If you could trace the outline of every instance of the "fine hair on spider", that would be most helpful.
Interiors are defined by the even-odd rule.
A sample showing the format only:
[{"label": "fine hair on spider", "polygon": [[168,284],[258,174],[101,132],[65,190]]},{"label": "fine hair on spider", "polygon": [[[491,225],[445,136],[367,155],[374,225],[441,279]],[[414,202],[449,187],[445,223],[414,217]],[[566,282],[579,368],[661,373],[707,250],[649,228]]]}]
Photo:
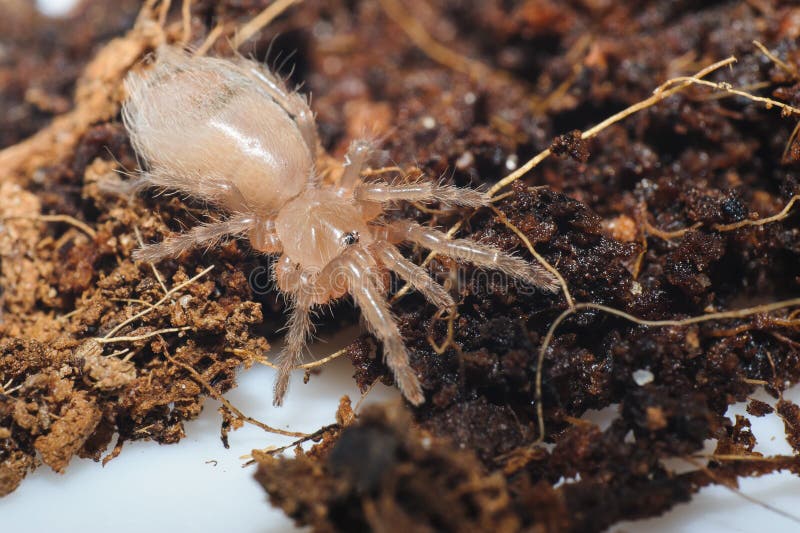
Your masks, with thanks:
[{"label": "fine hair on spider", "polygon": [[557,291],[557,279],[542,266],[469,239],[452,239],[442,232],[404,219],[388,221],[383,214],[397,202],[438,202],[447,206],[477,208],[488,204],[489,196],[484,192],[421,180],[406,184],[361,178],[375,145],[371,141],[357,140],[350,144],[341,180],[335,185],[322,182],[316,167],[317,154],[321,153],[314,116],[304,95],[288,89],[284,81],[259,63],[240,57],[229,59],[193,56],[178,48],[164,45],[157,49],[152,68],[144,72],[132,71],[124,81],[128,96],[123,106],[123,119],[135,150],[147,168],[125,187],[133,192],[150,186],[178,192],[203,201],[222,218],[136,250],[134,259],[153,262],[231,237],[248,239],[254,251],[278,255],[273,274],[277,289],[289,298],[291,310],[284,347],[278,358],[273,403],[280,406],[285,395],[290,371],[299,363],[312,329],[312,309],[350,294],[372,333],[382,342],[384,359],[404,397],[415,406],[425,401],[421,383],[409,363],[408,352],[386,298],[385,277],[391,271],[440,309],[454,307],[454,299],[424,269],[405,258],[396,247],[403,243],[416,244],[439,254],[488,268],[546,291]]}]

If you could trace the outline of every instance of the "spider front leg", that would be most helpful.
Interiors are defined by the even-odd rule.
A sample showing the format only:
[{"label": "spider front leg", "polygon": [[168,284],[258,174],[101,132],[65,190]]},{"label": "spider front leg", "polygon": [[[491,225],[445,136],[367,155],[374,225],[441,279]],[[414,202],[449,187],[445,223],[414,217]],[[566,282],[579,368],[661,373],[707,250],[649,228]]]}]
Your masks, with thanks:
[{"label": "spider front leg", "polygon": [[284,345],[277,359],[278,374],[275,381],[273,399],[273,405],[281,406],[287,390],[291,371],[301,359],[312,331],[311,308],[315,301],[313,288],[315,280],[300,271],[297,267],[285,254],[278,261],[275,266],[275,276],[278,287],[282,292],[289,294],[293,304],[290,318],[287,325],[288,330],[284,340]]},{"label": "spider front leg", "polygon": [[235,237],[242,236],[254,230],[257,225],[256,219],[249,215],[235,215],[228,219],[220,222],[196,226],[187,232],[170,237],[159,243],[145,246],[134,251],[132,256],[134,260],[141,261],[156,262],[167,257],[175,257],[186,251],[199,246],[212,246],[225,237]]},{"label": "spider front leg", "polygon": [[370,157],[375,149],[374,143],[365,139],[361,139],[352,142],[348,148],[345,160],[344,170],[340,182],[341,187],[349,190],[355,186],[359,182],[361,173],[365,168]]},{"label": "spider front leg", "polygon": [[389,308],[380,281],[380,273],[374,260],[368,251],[359,247],[352,247],[327,266],[319,277],[331,287],[331,292],[335,295],[342,292],[344,284],[353,298],[370,330],[382,342],[385,362],[392,372],[399,389],[407,400],[414,405],[422,404],[425,398],[419,381],[409,362],[409,357],[395,318]]},{"label": "spider front leg", "polygon": [[455,302],[448,292],[439,284],[422,268],[405,258],[395,246],[386,241],[377,241],[371,247],[377,259],[388,269],[395,273],[413,288],[420,293],[430,302],[440,309],[447,309],[455,306]]},{"label": "spider front leg", "polygon": [[522,280],[549,292],[556,292],[559,286],[555,277],[543,267],[537,263],[531,263],[520,258],[508,254],[492,246],[479,243],[469,239],[451,239],[445,234],[439,231],[406,221],[397,221],[388,225],[389,235],[394,242],[408,241],[413,242],[442,255],[466,261],[478,266],[490,268],[504,273],[511,277]]},{"label": "spider front leg", "polygon": [[284,342],[284,346],[277,359],[278,374],[274,386],[273,405],[281,406],[288,388],[289,378],[292,370],[299,361],[310,337],[313,326],[311,319],[311,307],[307,299],[297,298],[294,303],[291,316],[288,323],[288,330]]}]

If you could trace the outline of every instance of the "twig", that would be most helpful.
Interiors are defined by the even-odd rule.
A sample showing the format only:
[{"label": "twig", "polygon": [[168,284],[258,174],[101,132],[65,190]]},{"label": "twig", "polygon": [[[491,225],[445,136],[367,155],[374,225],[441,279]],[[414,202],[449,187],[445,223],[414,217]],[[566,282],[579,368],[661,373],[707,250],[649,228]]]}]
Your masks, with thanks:
[{"label": "twig", "polygon": [[[162,277],[159,272],[155,266],[152,262],[148,262],[154,275],[161,286],[165,294],[169,292]],[[140,231],[137,226],[134,226],[134,232],[138,243],[140,247],[145,247]]]},{"label": "twig", "polygon": [[381,379],[380,375],[373,381],[360,397],[353,410],[354,413],[358,413],[362,404],[366,398],[372,391],[377,384]]},{"label": "twig", "polygon": [[[653,95],[609,117],[581,134],[581,139],[589,139],[610,126],[626,118],[631,115],[650,107],[672,95],[688,87],[694,82],[689,80],[698,80],[716,70],[735,62],[737,58],[731,57],[715,63],[697,72],[694,76],[687,78],[680,78],[675,87],[666,87],[676,79],[670,80],[655,90]],[[516,170],[499,181],[487,191],[490,196],[494,196],[498,191],[512,183],[526,174],[552,154],[549,148],[542,151]]]},{"label": "twig", "polygon": [[757,40],[752,41],[752,43],[769,59],[777,65],[794,79],[796,79],[799,77],[798,72],[794,67],[788,64],[770,52],[762,43]]},{"label": "twig", "polygon": [[123,336],[107,338],[94,338],[95,341],[101,344],[106,344],[122,342],[133,342],[147,339],[161,334],[178,332],[190,330],[190,326],[183,326],[185,327],[170,328],[166,328],[135,336]]},{"label": "twig", "polygon": [[671,240],[680,238],[690,231],[696,230],[702,226],[702,222],[698,222],[689,227],[679,229],[672,231],[668,231],[662,230],[652,225],[645,219],[643,222],[644,229],[647,234],[660,238],[663,240]]},{"label": "twig", "polygon": [[[333,360],[338,358],[347,353],[347,349],[345,348],[337,351],[321,359],[312,362],[294,366],[291,370],[310,370],[324,365]],[[269,368],[278,369],[277,365],[262,357],[241,349],[236,348],[229,350],[233,353],[240,355],[248,355],[253,357],[256,361],[258,363]]]},{"label": "twig", "polygon": [[[713,224],[711,228],[720,232],[729,232],[743,227],[754,226],[759,226],[783,220],[789,215],[794,204],[800,199],[800,195],[796,195],[791,198],[780,212],[774,215],[768,217],[757,219],[748,219],[728,224]],[[653,226],[645,219],[643,225],[647,234],[666,240],[670,240],[682,237],[688,232],[699,228],[703,226],[702,222],[698,222],[689,227],[671,231],[665,231]]]},{"label": "twig", "polygon": [[477,61],[464,56],[455,52],[434,39],[420,23],[414,17],[409,15],[408,6],[401,5],[397,0],[379,0],[384,12],[402,29],[415,45],[434,61],[448,68],[466,75],[476,80],[485,80],[493,76],[505,76],[505,74],[495,72],[489,67]]},{"label": "twig", "polygon": [[162,0],[159,12],[158,13],[158,24],[160,27],[164,27],[171,5],[171,0]]},{"label": "twig", "polygon": [[[455,319],[458,315],[455,309],[440,309],[434,316],[429,327],[429,335],[426,337],[428,342],[437,355],[443,355],[449,346],[455,346],[454,335],[454,323]],[[440,346],[435,341],[432,330],[435,325],[441,318],[441,316],[444,312],[448,312],[447,323],[447,336]]]},{"label": "twig", "polygon": [[191,40],[191,8],[192,0],[183,0],[182,5],[181,13],[182,17],[182,32],[181,43],[185,45]]},{"label": "twig", "polygon": [[210,395],[220,402],[230,411],[242,420],[258,427],[268,432],[285,436],[306,438],[309,434],[287,431],[272,427],[266,424],[244,414],[206,381],[199,372],[189,365],[179,361],[174,358],[166,350],[162,353],[171,363],[182,368],[190,373],[194,379],[208,391]]},{"label": "twig", "polygon": [[30,220],[48,222],[59,222],[66,223],[73,226],[87,234],[90,238],[94,239],[97,235],[96,231],[85,223],[71,216],[61,214],[63,215],[35,215],[31,216],[15,215],[4,217],[3,216],[2,221],[19,219],[24,220]]},{"label": "twig", "polygon": [[764,104],[766,109],[770,109],[773,107],[779,107],[787,116],[793,114],[800,115],[800,109],[785,103],[769,98],[757,96],[735,88],[729,84],[724,82],[720,83],[699,79],[695,77],[678,77],[670,80],[658,89],[666,88],[673,84],[679,83],[682,84],[686,83],[700,85],[709,87],[726,92],[726,93],[738,96],[757,102]]},{"label": "twig", "polygon": [[102,339],[106,339],[110,338],[121,329],[136,320],[145,316],[160,306],[169,299],[169,297],[204,276],[214,268],[214,265],[211,265],[192,278],[179,284],[166,292],[166,294],[151,307],[142,311],[120,323],[105,335]]},{"label": "twig", "polygon": [[223,23],[219,23],[210,31],[201,45],[194,51],[194,55],[198,57],[204,56],[217,40],[221,36],[225,29],[225,25]]},{"label": "twig", "polygon": [[722,485],[735,494],[747,501],[760,506],[800,525],[800,518],[788,512],[768,504],[748,495],[736,487],[728,483],[721,479],[715,474],[705,465],[701,464],[689,457],[681,457],[684,461],[701,470],[715,483]]},{"label": "twig", "polygon": [[[325,432],[340,428],[339,424],[335,423],[323,427],[310,434],[304,434],[297,440],[287,445],[281,447],[264,449],[260,451],[268,455],[276,455],[288,449],[293,448],[307,441],[316,439],[322,436]],[[255,463],[255,459],[251,459],[241,466],[246,467]]]},{"label": "twig", "polygon": [[542,256],[537,252],[528,238],[519,228],[512,224],[505,214],[493,205],[488,206],[492,209],[501,222],[514,232],[526,246],[529,251],[542,266],[557,278],[569,307],[572,308],[575,304],[566,281],[558,270],[554,267]]},{"label": "twig", "polygon": [[236,50],[243,44],[266,26],[273,20],[294,4],[301,2],[303,0],[276,0],[236,31],[231,44],[232,49]]},{"label": "twig", "polygon": [[789,201],[785,207],[777,214],[769,217],[755,220],[744,220],[739,222],[723,225],[717,224],[712,227],[715,229],[722,232],[735,230],[736,229],[747,226],[758,226],[782,220],[788,216],[794,204],[800,199],[800,195],[794,195]]}]

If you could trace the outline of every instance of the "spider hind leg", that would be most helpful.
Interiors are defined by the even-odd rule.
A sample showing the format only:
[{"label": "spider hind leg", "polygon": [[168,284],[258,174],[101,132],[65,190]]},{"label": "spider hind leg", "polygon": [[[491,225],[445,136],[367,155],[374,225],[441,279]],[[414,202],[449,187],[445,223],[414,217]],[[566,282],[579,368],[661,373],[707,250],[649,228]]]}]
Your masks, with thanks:
[{"label": "spider hind leg", "polygon": [[252,229],[255,220],[248,216],[235,216],[223,221],[196,226],[187,232],[169,237],[159,243],[147,245],[134,251],[132,256],[134,260],[139,261],[156,262],[168,257],[175,257],[188,250],[201,246],[210,247],[227,237],[241,236]]}]

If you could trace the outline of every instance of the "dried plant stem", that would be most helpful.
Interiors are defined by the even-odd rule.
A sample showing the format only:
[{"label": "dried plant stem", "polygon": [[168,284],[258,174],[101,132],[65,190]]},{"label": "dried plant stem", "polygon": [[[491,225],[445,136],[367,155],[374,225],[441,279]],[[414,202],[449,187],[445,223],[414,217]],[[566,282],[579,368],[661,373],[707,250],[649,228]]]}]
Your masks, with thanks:
[{"label": "dried plant stem", "polygon": [[[163,290],[166,295],[169,291],[160,273],[152,262],[149,262],[149,264],[153,273]],[[141,233],[138,227],[134,225],[134,231],[138,244],[142,249],[145,245],[142,238]]]},{"label": "dried plant stem", "polygon": [[[791,198],[780,212],[771,216],[758,219],[748,219],[728,224],[715,224],[711,226],[712,229],[721,232],[729,232],[744,227],[755,226],[759,226],[783,220],[789,215],[795,203],[800,199],[800,195],[796,195]],[[698,229],[704,225],[700,221],[689,227],[671,231],[665,231],[655,227],[645,220],[643,224],[646,233],[665,240],[670,240],[683,237],[687,232]]]},{"label": "dried plant stem", "polygon": [[164,27],[171,5],[171,0],[162,0],[159,7],[158,14],[157,22],[160,27]]},{"label": "dried plant stem", "polygon": [[427,340],[437,355],[443,355],[450,346],[458,349],[454,340],[454,336],[455,332],[454,327],[454,322],[458,315],[455,309],[440,309],[433,318],[430,325],[430,330],[432,330],[435,324],[440,320],[444,312],[448,312],[447,321],[447,336],[440,346],[436,343],[431,331],[427,337]]},{"label": "dried plant stem", "polygon": [[150,307],[123,321],[106,334],[101,340],[108,342],[113,342],[109,340],[122,328],[139,319],[147,315],[157,308],[164,304],[172,295],[195,282],[204,276],[214,268],[212,264],[195,276],[179,284],[166,292],[166,293],[163,297]]},{"label": "dried plant stem", "polygon": [[706,466],[689,457],[682,457],[683,460],[702,471],[706,475],[714,482],[723,486],[743,499],[781,516],[800,525],[800,518],[788,512],[768,504],[741,491],[734,482],[719,478],[713,471]]},{"label": "dried plant stem", "polygon": [[693,77],[680,77],[674,78],[663,85],[657,90],[656,95],[658,95],[660,90],[672,90],[667,88],[674,84],[680,84],[680,88],[687,84],[693,84],[705,86],[722,91],[728,94],[738,96],[757,102],[764,104],[767,109],[774,107],[780,108],[787,116],[793,114],[800,115],[800,109],[785,103],[769,98],[757,96],[751,94],[745,91],[734,88],[729,83],[718,83],[700,79]]},{"label": "dried plant stem", "polygon": [[[582,139],[591,138],[610,126],[626,118],[631,115],[650,107],[670,96],[688,87],[693,83],[703,77],[725,66],[730,65],[737,60],[732,56],[726,59],[717,62],[697,72],[694,76],[677,78],[668,81],[656,89],[653,95],[609,117],[581,134]],[[516,170],[499,181],[487,191],[489,196],[493,196],[500,190],[522,177],[552,154],[549,148],[542,151]]]},{"label": "dried plant stem", "polygon": [[354,413],[358,414],[363,403],[367,397],[372,391],[376,385],[380,382],[381,378],[382,377],[378,377],[373,380],[366,390],[362,393],[353,410]]},{"label": "dried plant stem", "polygon": [[[346,348],[337,351],[321,359],[308,363],[297,365],[292,368],[292,370],[311,370],[327,364],[327,363],[336,359],[347,353],[347,349]],[[230,350],[233,353],[240,355],[248,355],[253,356],[256,361],[260,364],[277,370],[278,366],[261,356],[253,354],[245,350],[235,348]]]},{"label": "dried plant stem", "polygon": [[220,393],[207,382],[198,371],[189,365],[177,360],[166,351],[162,353],[171,363],[189,372],[195,381],[206,389],[211,396],[222,403],[226,408],[242,420],[271,433],[292,437],[307,438],[309,434],[287,431],[272,427],[251,417],[244,414]]},{"label": "dried plant stem", "polygon": [[185,326],[183,327],[161,329],[144,334],[135,336],[121,336],[109,338],[98,338],[92,339],[101,344],[106,344],[122,342],[133,342],[148,339],[162,334],[178,332],[190,330],[192,327]]},{"label": "dried plant stem", "polygon": [[794,79],[797,79],[799,77],[797,69],[791,66],[770,52],[762,43],[757,40],[752,41],[753,45],[757,47],[764,55],[778,66],[788,74]]},{"label": "dried plant stem", "polygon": [[140,299],[130,298],[109,298],[108,301],[115,301],[127,303],[133,303],[143,305],[146,307],[153,307],[153,304],[144,300]]},{"label": "dried plant stem", "polygon": [[518,237],[526,246],[529,251],[542,266],[557,278],[563,292],[568,305],[571,309],[575,304],[572,296],[566,281],[558,270],[554,267],[542,256],[537,252],[528,238],[519,228],[512,224],[504,213],[492,205],[489,206],[501,222],[514,232]]},{"label": "dried plant stem", "polygon": [[485,80],[493,77],[508,76],[504,73],[495,71],[482,63],[457,53],[434,39],[420,23],[410,13],[408,6],[403,5],[397,0],[379,0],[384,11],[406,34],[416,46],[432,60],[456,72],[464,74],[477,81]]},{"label": "dried plant stem", "polygon": [[[299,439],[285,446],[274,448],[272,447],[264,449],[258,451],[268,455],[275,455],[309,441],[319,438],[326,432],[340,428],[339,424],[335,423],[323,427],[310,434],[296,435],[301,437]],[[255,459],[251,459],[242,466],[249,466],[255,463]]]},{"label": "dried plant stem", "polygon": [[231,43],[232,50],[237,50],[239,47],[265,27],[277,17],[294,4],[301,2],[303,0],[276,0],[268,6],[262,11],[237,30]]},{"label": "dried plant stem", "polygon": [[745,220],[731,224],[721,225],[717,224],[712,227],[720,232],[731,231],[742,227],[751,226],[758,226],[782,220],[788,216],[794,204],[800,199],[800,195],[794,195],[789,201],[785,207],[777,214],[769,217],[755,220]]},{"label": "dried plant stem", "polygon": [[217,40],[225,31],[225,27],[224,23],[219,23],[210,31],[201,45],[194,51],[194,55],[200,57],[204,56]]},{"label": "dried plant stem", "polygon": [[[368,169],[362,172],[361,171],[361,175],[367,177],[385,174],[386,173],[394,172],[400,174],[410,174],[411,172],[405,170],[398,166],[389,166],[387,167],[383,167],[376,169]],[[412,171],[416,171],[419,172],[419,169],[413,167]]]},{"label": "dried plant stem", "polygon": [[744,455],[722,454],[698,454],[691,456],[696,459],[705,459],[715,461],[733,461],[756,462],[766,462],[779,463],[788,458],[795,460],[795,457],[779,456]]},{"label": "dried plant stem", "polygon": [[671,240],[683,237],[688,232],[701,228],[703,223],[698,222],[689,227],[671,231],[662,230],[652,225],[647,220],[643,220],[643,226],[644,230],[647,235],[651,235],[659,238],[663,240]]},{"label": "dried plant stem", "polygon": [[3,221],[12,220],[30,220],[46,222],[57,222],[66,223],[80,230],[93,239],[97,236],[96,231],[85,223],[69,215],[37,215],[29,216],[15,215],[1,218]]},{"label": "dried plant stem", "polygon": [[185,45],[191,40],[191,8],[192,0],[183,0],[181,9],[182,31],[181,43]]}]

